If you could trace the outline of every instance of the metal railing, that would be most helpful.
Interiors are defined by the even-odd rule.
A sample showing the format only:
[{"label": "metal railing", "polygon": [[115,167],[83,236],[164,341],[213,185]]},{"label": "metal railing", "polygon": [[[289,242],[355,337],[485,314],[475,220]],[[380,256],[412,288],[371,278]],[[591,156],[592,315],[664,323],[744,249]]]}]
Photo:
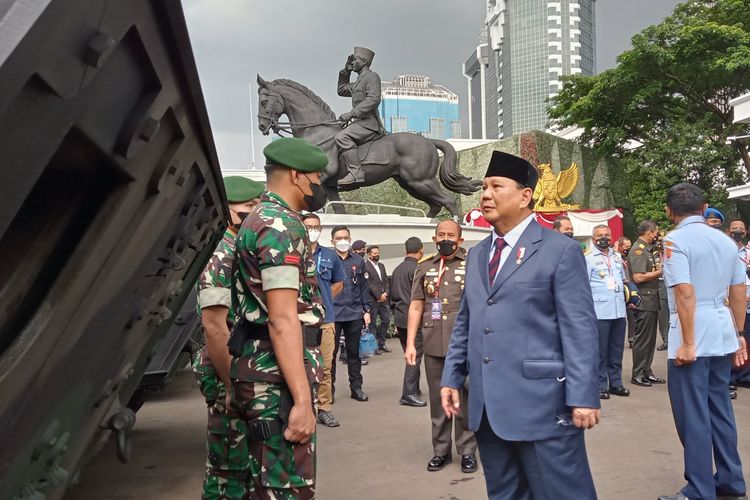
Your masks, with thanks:
[{"label": "metal railing", "polygon": [[328,201],[322,210],[322,214],[331,214],[336,212],[329,211],[329,207],[340,206],[344,208],[348,206],[355,207],[373,207],[378,210],[374,214],[389,213],[393,212],[381,212],[381,209],[401,210],[409,212],[413,212],[417,214],[421,217],[426,217],[426,214],[424,210],[416,208],[393,205],[373,203],[366,202],[344,201]]}]

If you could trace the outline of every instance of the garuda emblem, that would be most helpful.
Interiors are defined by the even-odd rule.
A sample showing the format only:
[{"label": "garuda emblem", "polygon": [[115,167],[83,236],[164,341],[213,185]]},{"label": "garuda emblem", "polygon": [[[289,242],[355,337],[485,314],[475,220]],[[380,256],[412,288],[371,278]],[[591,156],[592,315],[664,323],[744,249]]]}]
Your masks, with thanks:
[{"label": "garuda emblem", "polygon": [[537,167],[539,171],[539,180],[533,195],[535,203],[535,211],[540,212],[557,212],[580,209],[580,205],[563,204],[562,199],[572,194],[575,189],[579,179],[580,172],[579,167],[576,163],[572,163],[568,169],[561,171],[557,176],[552,172],[550,164],[542,164]]}]

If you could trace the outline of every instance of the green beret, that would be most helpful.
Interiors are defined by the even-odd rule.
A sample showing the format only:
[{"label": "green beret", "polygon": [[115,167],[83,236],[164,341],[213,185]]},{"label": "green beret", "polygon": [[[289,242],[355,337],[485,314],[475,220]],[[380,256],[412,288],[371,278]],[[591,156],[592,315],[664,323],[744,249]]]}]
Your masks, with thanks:
[{"label": "green beret", "polygon": [[302,172],[320,172],[328,165],[328,157],[319,147],[312,145],[303,139],[295,138],[281,138],[275,140],[265,147],[263,151],[268,165],[275,165],[284,166]]},{"label": "green beret", "polygon": [[249,201],[260,196],[264,189],[264,184],[260,182],[254,181],[241,176],[229,176],[223,178],[228,201],[230,203],[241,203]]}]

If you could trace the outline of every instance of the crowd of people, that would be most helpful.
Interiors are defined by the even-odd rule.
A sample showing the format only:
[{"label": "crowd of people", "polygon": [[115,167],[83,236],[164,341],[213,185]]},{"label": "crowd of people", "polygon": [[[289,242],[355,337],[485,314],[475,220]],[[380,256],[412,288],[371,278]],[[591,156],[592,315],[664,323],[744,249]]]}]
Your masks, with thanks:
[{"label": "crowd of people", "polygon": [[[599,424],[601,400],[631,395],[621,376],[626,337],[633,349],[632,385],[643,387],[667,383],[676,427],[684,448],[686,487],[660,500],[746,498],[730,396],[736,398],[736,385],[750,386],[743,332],[747,312],[748,253],[743,243],[747,230],[741,219],[731,220],[723,235],[723,214],[705,207],[701,190],[690,184],[677,184],[666,196],[667,212],[676,227],[664,237],[653,220],[640,222],[635,243],[623,236],[614,243],[608,225],[593,227],[591,248],[583,253],[569,218],[558,217],[551,232],[535,222],[533,195],[539,172],[524,159],[495,150],[486,171],[481,198],[481,213],[494,229],[490,236],[468,251],[463,247],[462,226],[451,220],[438,223],[429,249],[415,236],[404,241],[404,260],[388,275],[377,246],[357,239],[346,226],[332,228],[329,246],[322,245],[323,230],[316,212],[326,201],[319,174],[328,161],[322,150],[299,139],[279,139],[265,148],[267,187],[237,176],[225,178],[231,224],[197,285],[206,343],[194,366],[208,407],[207,468],[202,498],[314,498],[316,423],[333,428],[341,425],[334,412],[338,350],[347,368],[350,398],[367,403],[360,351],[360,336],[369,331],[375,335],[378,355],[391,352],[386,342],[392,321],[406,361],[399,404],[430,409],[433,456],[427,463],[428,471],[439,471],[452,461],[454,446],[464,473],[476,472],[480,458],[490,499],[594,499],[596,495],[585,448],[584,431]],[[668,350],[666,380],[652,371],[654,350]],[[422,363],[427,383],[427,395],[420,390]],[[663,340],[657,347],[657,328]]]}]

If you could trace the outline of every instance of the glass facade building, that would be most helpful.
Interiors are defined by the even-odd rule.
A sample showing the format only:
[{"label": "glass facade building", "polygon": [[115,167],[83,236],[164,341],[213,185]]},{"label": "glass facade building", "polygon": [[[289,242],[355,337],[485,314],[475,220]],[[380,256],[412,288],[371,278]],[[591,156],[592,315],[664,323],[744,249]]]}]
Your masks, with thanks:
[{"label": "glass facade building", "polygon": [[[549,99],[555,97],[562,87],[561,76],[575,74],[593,75],[595,71],[595,0],[487,0],[487,15],[481,43],[487,47],[483,71],[473,70],[469,59],[464,64],[464,73],[469,81],[470,104],[480,98],[484,107],[483,134],[478,133],[475,126],[470,126],[470,137],[475,138],[502,138],[534,129],[543,130],[548,128],[547,108]],[[474,89],[479,86],[472,82],[477,78],[482,78],[483,91],[478,97]]]},{"label": "glass facade building", "polygon": [[429,138],[444,140],[461,137],[461,128],[458,95],[443,86],[432,84],[428,76],[420,75],[400,75],[391,82],[382,82],[382,99],[379,108],[380,116],[387,133],[406,132],[416,133]]}]

